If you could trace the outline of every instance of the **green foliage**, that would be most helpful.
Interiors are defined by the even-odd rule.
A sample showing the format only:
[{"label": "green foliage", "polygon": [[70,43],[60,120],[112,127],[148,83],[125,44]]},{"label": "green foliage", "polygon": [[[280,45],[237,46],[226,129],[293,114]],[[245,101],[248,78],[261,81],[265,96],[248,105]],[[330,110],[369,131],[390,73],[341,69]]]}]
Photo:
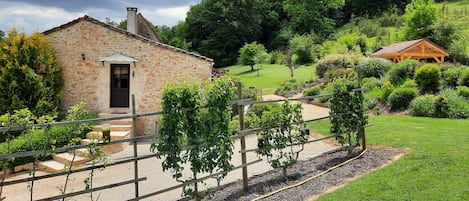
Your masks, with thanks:
[{"label": "green foliage", "polygon": [[446,97],[442,96],[438,96],[435,101],[435,105],[434,109],[435,111],[434,116],[437,117],[441,118],[445,118],[449,117],[449,101]]},{"label": "green foliage", "polygon": [[406,6],[406,11],[404,16],[405,20],[403,31],[405,41],[406,40],[410,40],[429,37],[432,33],[432,27],[438,18],[436,9],[434,5],[434,0],[412,0],[412,2]]},{"label": "green foliage", "polygon": [[284,64],[285,62],[286,56],[283,52],[276,50],[278,51],[274,51],[270,52],[271,64]]},{"label": "green foliage", "polygon": [[321,78],[324,77],[325,73],[329,70],[331,70],[341,68],[354,68],[354,67],[359,65],[359,63],[363,60],[363,56],[359,55],[347,54],[330,54],[325,57],[318,62],[316,70],[316,75]]},{"label": "green foliage", "polygon": [[254,69],[254,64],[265,63],[266,58],[264,56],[263,59],[258,58],[263,55],[267,54],[266,51],[265,47],[261,44],[257,44],[257,42],[253,42],[251,43],[247,43],[239,50],[240,56],[239,54],[238,62],[242,65],[247,65],[251,66],[251,71],[255,70]]},{"label": "green foliage", "polygon": [[0,80],[0,114],[2,114],[16,110],[27,108],[34,114],[38,116],[47,115],[57,115],[60,110],[61,102],[61,95],[63,84],[62,71],[57,62],[53,54],[52,49],[45,36],[41,33],[34,33],[29,37],[24,33],[18,32],[15,28],[9,32],[7,37],[0,41]]},{"label": "green foliage", "polygon": [[449,107],[448,116],[449,118],[464,119],[469,117],[469,104],[465,98],[460,96],[456,90],[448,89],[441,91],[440,96],[445,98],[448,102]]},{"label": "green foliage", "polygon": [[332,33],[335,25],[335,21],[327,16],[327,12],[331,9],[339,9],[345,4],[345,0],[333,0],[329,1],[309,0],[285,0],[284,3],[284,8],[290,18],[290,26],[300,34],[309,33],[315,33],[323,37],[328,35]]},{"label": "green foliage", "polygon": [[314,45],[315,41],[313,33],[308,35],[296,35],[292,38],[290,39],[289,44],[289,50],[288,50],[291,55],[297,55],[298,57],[296,64],[304,64],[311,63],[313,60],[311,53],[315,46]]},{"label": "green foliage", "polygon": [[[13,139],[9,139],[5,142],[0,143],[0,154],[30,151],[37,150],[52,150],[56,147],[61,147],[67,145],[76,138],[83,138],[87,132],[91,131],[91,124],[79,124],[81,125],[54,126],[49,129],[45,128],[33,128],[28,130],[24,130],[19,136]],[[91,115],[88,111],[83,109],[84,104],[80,104],[73,106],[75,109],[69,111],[66,116],[67,119],[80,120],[94,118],[97,116]],[[33,118],[40,123],[49,123],[53,122],[51,116],[45,121],[46,117],[39,118],[32,116],[24,116],[20,118],[22,123],[17,122],[17,125],[33,125],[34,123]],[[35,160],[35,156],[29,156],[27,157],[20,157],[12,158],[8,163],[8,167],[12,167],[25,164]],[[37,158],[40,160],[46,160],[51,158],[51,153],[45,153]],[[32,114],[26,108],[17,114]]]},{"label": "green foliage", "polygon": [[383,81],[374,77],[365,77],[367,78],[363,78],[361,82],[362,82],[361,84],[362,88],[366,88],[370,90],[381,87],[381,86],[383,83],[381,82]]},{"label": "green foliage", "polygon": [[258,104],[253,104],[249,109],[247,114],[252,113],[261,118],[263,113],[266,112],[275,111],[273,110],[278,110],[282,107],[277,103],[260,103]]},{"label": "green foliage", "polygon": [[321,90],[320,86],[315,86],[307,89],[303,92],[303,96],[315,96],[320,94]]},{"label": "green foliage", "polygon": [[[181,182],[185,182],[183,171],[184,169],[183,164],[189,163],[193,178],[196,179],[197,174],[207,172],[211,173],[216,170],[227,171],[233,167],[230,162],[233,151],[233,146],[229,127],[231,115],[231,107],[230,102],[234,94],[233,82],[229,79],[225,78],[215,79],[215,81],[206,88],[206,107],[202,109],[203,101],[202,94],[197,86],[185,85],[174,87],[167,85],[163,93],[163,116],[160,129],[160,142],[151,144],[151,151],[165,153],[165,159],[162,164],[163,171],[170,170],[174,179]],[[192,189],[186,188],[184,193],[193,193]],[[194,185],[194,189],[197,197],[197,181]]]},{"label": "green foliage", "polygon": [[457,89],[459,95],[467,99],[468,101],[469,99],[469,87],[465,86],[458,86]]},{"label": "green foliage", "polygon": [[448,88],[455,88],[457,85],[458,87],[458,82],[460,79],[461,75],[463,71],[463,69],[464,68],[452,66],[454,67],[448,67],[446,70],[442,71],[442,86]]},{"label": "green foliage", "polygon": [[287,80],[281,82],[279,88],[276,89],[274,93],[278,95],[282,95],[283,94],[292,92],[295,93],[299,91],[303,87],[303,83],[294,78],[291,78]]},{"label": "green foliage", "polygon": [[413,116],[428,117],[433,117],[435,114],[435,103],[436,97],[433,95],[426,95],[422,96],[419,96],[414,99],[411,104],[410,110],[409,110],[411,115]]},{"label": "green foliage", "polygon": [[260,41],[262,33],[262,22],[264,12],[260,12],[264,7],[263,1],[257,0],[248,1],[216,0],[205,0],[191,7],[187,14],[186,21],[187,30],[185,30],[187,42],[191,42],[193,50],[214,59],[216,67],[223,66],[233,65],[236,61],[239,49],[246,43],[256,41]]},{"label": "green foliage", "polygon": [[380,96],[381,100],[382,100],[386,102],[388,99],[390,95],[394,90],[395,88],[393,84],[392,84],[388,81],[386,81],[386,83],[385,81],[381,87],[381,98]]},{"label": "green foliage", "polygon": [[256,151],[258,155],[265,156],[273,168],[284,168],[297,162],[298,153],[302,151],[304,147],[304,143],[308,140],[308,136],[305,132],[305,127],[303,123],[301,112],[302,111],[301,104],[290,104],[287,100],[282,105],[280,109],[264,112],[262,116],[261,130],[258,134],[258,150]]},{"label": "green foliage", "polygon": [[469,87],[469,68],[466,68],[462,73],[462,74],[459,80],[459,85],[461,86],[465,86]]},{"label": "green foliage", "polygon": [[391,61],[387,60],[388,59],[376,58],[367,58],[357,66],[357,68],[361,78],[373,77],[378,78],[384,77],[386,71],[388,71],[392,65]]},{"label": "green foliage", "polygon": [[411,79],[414,77],[415,71],[421,64],[421,63],[415,60],[404,60],[392,66],[391,70],[388,73],[387,78],[392,84],[397,86],[398,85],[402,84],[405,80],[410,78]]},{"label": "green foliage", "polygon": [[438,92],[440,84],[441,75],[441,71],[439,66],[435,64],[425,64],[417,69],[415,73],[415,80],[422,94],[429,93],[434,93]]},{"label": "green foliage", "polygon": [[340,68],[336,69],[327,70],[324,76],[326,82],[333,82],[338,79],[345,79],[352,80],[356,80],[357,78],[356,72],[351,68]]},{"label": "green foliage", "polygon": [[[333,89],[334,85],[331,83],[328,84],[321,90],[320,95],[331,95],[333,93]],[[317,99],[320,103],[327,103],[330,99],[332,97],[328,96],[324,96]]]},{"label": "green foliage", "polygon": [[363,113],[363,97],[362,92],[357,91],[353,92],[352,89],[358,88],[358,84],[344,79],[334,81],[333,88],[333,95],[330,100],[331,106],[330,116],[331,124],[330,131],[342,145],[348,144],[349,154],[355,145],[358,145],[361,138],[360,131],[367,123],[367,117]]},{"label": "green foliage", "polygon": [[389,95],[388,99],[389,105],[390,105],[392,110],[397,110],[395,111],[403,110],[407,109],[412,100],[418,95],[418,92],[416,88],[403,88],[401,87],[396,89]]}]

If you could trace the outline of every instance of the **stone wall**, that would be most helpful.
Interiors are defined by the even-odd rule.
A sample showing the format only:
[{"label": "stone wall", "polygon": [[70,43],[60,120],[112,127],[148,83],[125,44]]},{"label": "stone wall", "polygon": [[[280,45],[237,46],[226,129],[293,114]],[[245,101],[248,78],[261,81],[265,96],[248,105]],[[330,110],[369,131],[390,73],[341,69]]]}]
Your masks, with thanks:
[{"label": "stone wall", "polygon": [[[83,101],[87,103],[87,109],[97,113],[130,113],[132,108],[110,108],[110,65],[118,62],[100,62],[99,58],[120,54],[138,59],[138,63],[130,63],[130,93],[135,95],[137,113],[153,112],[161,109],[160,103],[163,90],[166,84],[185,81],[203,84],[210,78],[212,61],[170,48],[156,45],[150,42],[139,39],[134,36],[116,31],[102,25],[86,20],[81,20],[76,23],[47,34],[59,63],[63,69],[65,84],[63,95],[64,108]],[[151,117],[144,119],[144,133],[153,133],[156,117]]]}]

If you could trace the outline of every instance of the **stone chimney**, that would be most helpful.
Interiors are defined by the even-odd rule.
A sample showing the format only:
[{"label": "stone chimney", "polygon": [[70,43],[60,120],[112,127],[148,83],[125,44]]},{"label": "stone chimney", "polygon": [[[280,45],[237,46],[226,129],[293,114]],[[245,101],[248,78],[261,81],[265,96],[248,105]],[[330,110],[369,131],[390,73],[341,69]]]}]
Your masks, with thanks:
[{"label": "stone chimney", "polygon": [[137,34],[137,8],[133,7],[127,7],[127,31],[134,34]]}]

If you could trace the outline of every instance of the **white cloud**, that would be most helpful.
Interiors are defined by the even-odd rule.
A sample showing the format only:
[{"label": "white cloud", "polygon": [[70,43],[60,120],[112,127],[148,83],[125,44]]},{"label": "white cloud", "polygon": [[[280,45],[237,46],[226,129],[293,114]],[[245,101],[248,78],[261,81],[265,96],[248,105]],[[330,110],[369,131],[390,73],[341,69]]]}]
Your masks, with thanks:
[{"label": "white cloud", "polygon": [[27,33],[31,33],[34,29],[39,29],[39,31],[43,31],[60,25],[84,15],[84,13],[80,12],[68,12],[61,8],[51,7],[46,7],[33,5],[22,3],[9,3],[10,5],[3,6],[3,8],[0,8],[0,29],[6,31],[7,31],[14,27]]},{"label": "white cloud", "polygon": [[166,25],[171,26],[175,25],[180,21],[181,21],[185,20],[187,12],[189,11],[190,7],[191,6],[181,6],[183,7],[178,7],[160,8],[152,10],[148,10],[142,9],[142,13],[145,18],[156,25]]}]

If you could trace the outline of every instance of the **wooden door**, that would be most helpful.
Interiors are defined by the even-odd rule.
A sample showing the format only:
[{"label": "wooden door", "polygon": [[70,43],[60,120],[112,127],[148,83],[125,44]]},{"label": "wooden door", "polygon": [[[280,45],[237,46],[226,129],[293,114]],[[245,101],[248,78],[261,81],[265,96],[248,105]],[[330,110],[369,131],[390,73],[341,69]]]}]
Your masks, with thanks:
[{"label": "wooden door", "polygon": [[129,74],[130,70],[130,64],[111,64],[111,68],[110,99],[110,107],[129,107],[129,98],[130,78]]}]

